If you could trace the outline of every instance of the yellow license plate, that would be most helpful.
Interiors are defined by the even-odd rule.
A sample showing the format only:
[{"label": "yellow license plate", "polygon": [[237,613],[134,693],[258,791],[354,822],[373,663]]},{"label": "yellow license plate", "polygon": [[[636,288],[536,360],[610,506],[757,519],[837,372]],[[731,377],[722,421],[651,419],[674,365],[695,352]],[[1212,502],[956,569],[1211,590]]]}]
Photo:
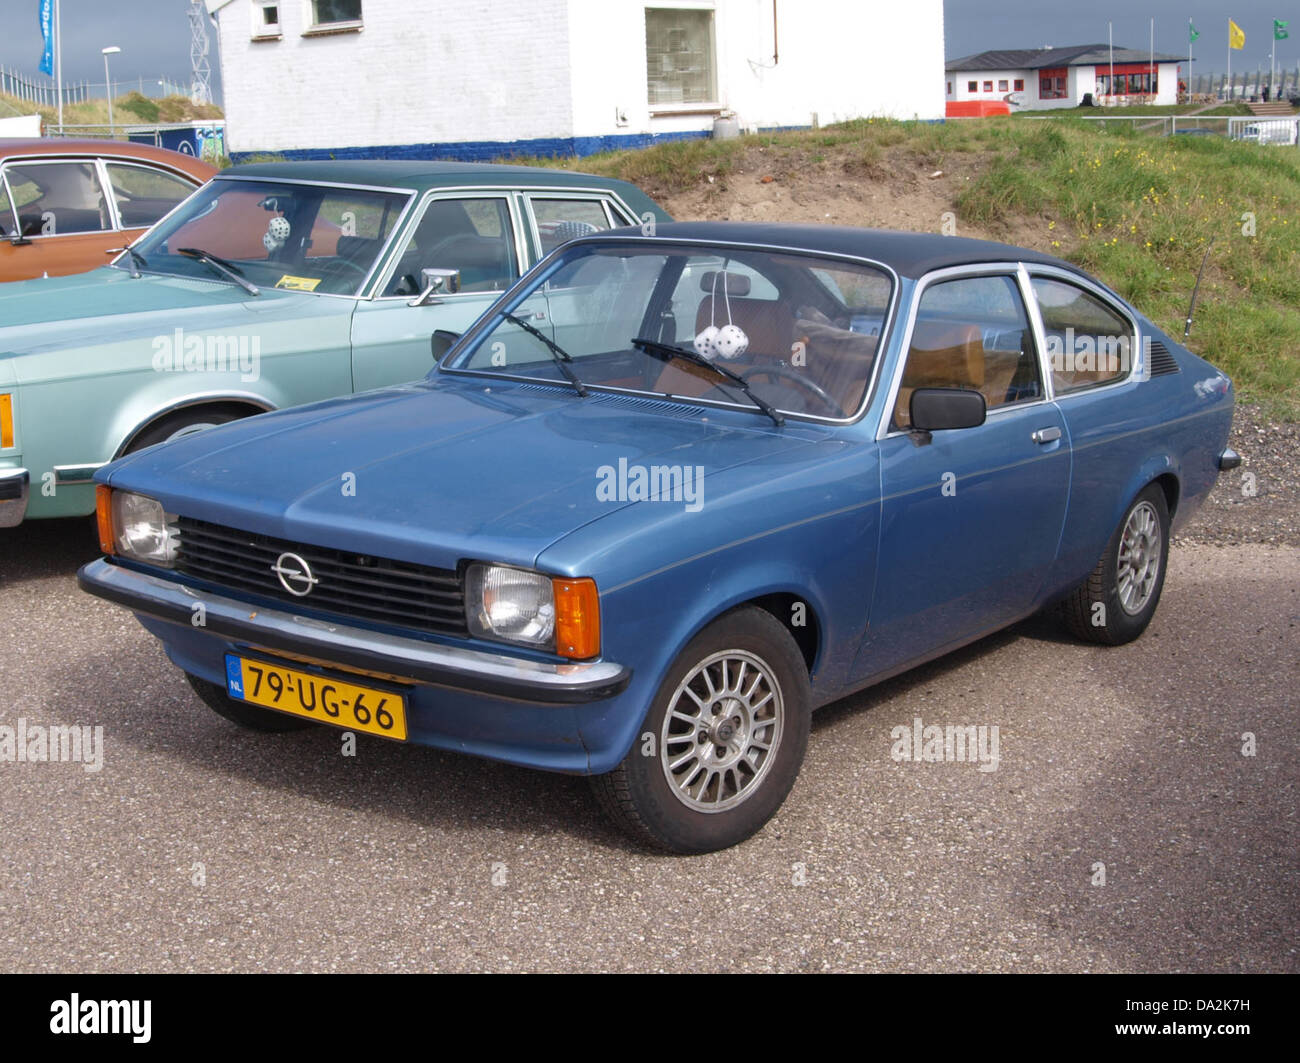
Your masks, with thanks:
[{"label": "yellow license plate", "polygon": [[407,739],[406,696],[396,691],[355,684],[330,677],[228,654],[226,658],[227,694],[234,699],[344,728],[398,740]]}]

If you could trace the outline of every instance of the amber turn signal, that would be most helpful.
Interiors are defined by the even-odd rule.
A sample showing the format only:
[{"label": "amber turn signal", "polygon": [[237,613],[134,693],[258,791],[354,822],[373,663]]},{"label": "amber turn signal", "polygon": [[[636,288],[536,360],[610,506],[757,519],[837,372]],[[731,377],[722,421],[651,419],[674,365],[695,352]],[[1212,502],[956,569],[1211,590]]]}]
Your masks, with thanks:
[{"label": "amber turn signal", "polygon": [[0,449],[6,449],[14,446],[12,396],[8,393],[2,393],[0,397]]},{"label": "amber turn signal", "polygon": [[589,578],[566,579],[557,577],[553,582],[556,622],[556,651],[559,656],[580,660],[598,656],[600,651],[600,631],[599,598],[595,581]]},{"label": "amber turn signal", "polygon": [[101,484],[96,486],[96,514],[100,549],[106,555],[113,555],[115,551],[115,538],[112,515],[112,488]]}]

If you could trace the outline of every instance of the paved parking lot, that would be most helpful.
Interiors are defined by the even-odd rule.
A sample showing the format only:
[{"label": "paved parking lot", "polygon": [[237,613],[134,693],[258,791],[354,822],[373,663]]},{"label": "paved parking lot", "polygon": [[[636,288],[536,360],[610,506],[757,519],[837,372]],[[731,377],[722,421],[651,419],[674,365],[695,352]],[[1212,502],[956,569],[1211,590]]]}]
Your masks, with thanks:
[{"label": "paved parking lot", "polygon": [[[639,852],[601,818],[582,781],[363,738],[346,758],[336,731],[270,736],[243,733],[206,709],[131,616],[75,589],[75,567],[95,554],[89,522],[36,523],[0,534],[0,604],[9,634],[0,650],[0,726],[102,725],[102,770],[71,763],[1,763],[0,970],[671,970],[1297,971],[1300,634],[1300,547],[1184,544],[1175,549],[1160,611],[1144,639],[1119,650],[1082,646],[1041,618],[818,713],[802,777],[778,818],[741,848],[693,859]],[[996,772],[967,763],[895,762],[891,730],[928,723],[998,726],[1001,754]],[[1242,755],[1244,733],[1255,735],[1255,756]]]}]

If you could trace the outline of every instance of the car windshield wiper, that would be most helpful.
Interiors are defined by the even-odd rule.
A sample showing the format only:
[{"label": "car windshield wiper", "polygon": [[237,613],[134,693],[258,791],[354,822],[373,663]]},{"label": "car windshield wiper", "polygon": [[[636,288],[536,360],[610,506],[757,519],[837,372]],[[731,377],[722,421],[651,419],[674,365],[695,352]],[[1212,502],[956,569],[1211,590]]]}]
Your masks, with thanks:
[{"label": "car windshield wiper", "polygon": [[140,270],[148,268],[148,263],[144,256],[131,247],[127,246],[119,248],[110,249],[105,252],[107,254],[120,254],[125,253],[130,257],[132,265],[130,273],[133,279],[139,279],[141,275]]},{"label": "car windshield wiper", "polygon": [[677,357],[711,370],[740,389],[762,412],[771,418],[776,426],[781,427],[784,423],[784,419],[778,411],[754,392],[748,382],[739,374],[704,357],[693,350],[644,338],[634,338],[631,342],[637,348],[652,356],[668,362]]},{"label": "car windshield wiper", "polygon": [[251,295],[257,296],[261,294],[260,289],[245,279],[238,267],[206,251],[196,248],[179,248],[176,253],[202,261],[215,271],[241,287]]},{"label": "car windshield wiper", "polygon": [[588,393],[587,389],[568,363],[572,362],[572,358],[567,352],[541,331],[522,318],[510,312],[503,312],[503,317],[520,327],[543,342],[547,347],[559,369],[581,397],[586,397]]}]

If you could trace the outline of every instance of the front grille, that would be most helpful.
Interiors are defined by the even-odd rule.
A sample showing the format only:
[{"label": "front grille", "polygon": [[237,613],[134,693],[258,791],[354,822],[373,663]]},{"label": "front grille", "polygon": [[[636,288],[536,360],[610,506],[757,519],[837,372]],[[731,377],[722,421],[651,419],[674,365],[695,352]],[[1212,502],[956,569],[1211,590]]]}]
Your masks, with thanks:
[{"label": "front grille", "polygon": [[[454,571],[302,544],[180,516],[178,523],[180,545],[175,571],[243,593],[292,603],[299,608],[410,629],[461,636],[467,635],[460,579]],[[307,595],[298,597],[285,590],[273,568],[283,553],[294,553],[308,563],[316,581]]]},{"label": "front grille", "polygon": [[1176,360],[1163,341],[1156,340],[1150,343],[1149,351],[1150,359],[1149,372],[1151,377],[1176,373],[1180,373],[1180,368]]}]

